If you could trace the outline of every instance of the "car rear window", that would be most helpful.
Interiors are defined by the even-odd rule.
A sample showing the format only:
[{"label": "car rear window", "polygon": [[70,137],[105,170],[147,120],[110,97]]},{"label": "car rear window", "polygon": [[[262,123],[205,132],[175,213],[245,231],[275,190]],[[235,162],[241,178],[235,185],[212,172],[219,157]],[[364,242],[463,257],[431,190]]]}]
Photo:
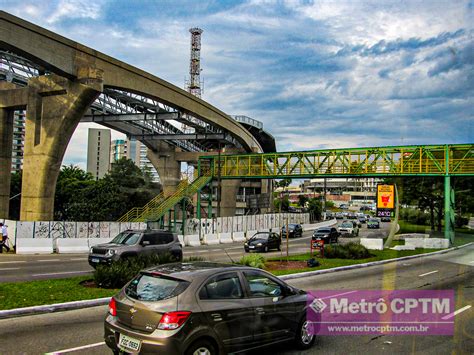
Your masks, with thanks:
[{"label": "car rear window", "polygon": [[126,295],[136,300],[149,301],[157,301],[162,300],[176,296],[184,291],[190,283],[186,281],[162,276],[162,275],[142,273],[135,277],[126,288],[125,291]]},{"label": "car rear window", "polygon": [[330,233],[330,229],[319,229],[315,232],[318,233]]}]

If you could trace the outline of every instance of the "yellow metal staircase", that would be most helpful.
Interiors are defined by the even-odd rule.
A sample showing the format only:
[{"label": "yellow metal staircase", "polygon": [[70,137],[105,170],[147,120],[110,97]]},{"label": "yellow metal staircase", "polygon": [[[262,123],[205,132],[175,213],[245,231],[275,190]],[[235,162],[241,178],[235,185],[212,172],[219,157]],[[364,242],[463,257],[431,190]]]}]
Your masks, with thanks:
[{"label": "yellow metal staircase", "polygon": [[[131,209],[117,220],[119,222],[136,222],[145,221],[145,217],[151,210],[156,209],[159,205],[165,201],[166,197],[163,191],[156,196],[145,205],[142,207],[135,207]],[[184,179],[180,181],[177,187],[177,191],[188,185],[188,179]]]}]

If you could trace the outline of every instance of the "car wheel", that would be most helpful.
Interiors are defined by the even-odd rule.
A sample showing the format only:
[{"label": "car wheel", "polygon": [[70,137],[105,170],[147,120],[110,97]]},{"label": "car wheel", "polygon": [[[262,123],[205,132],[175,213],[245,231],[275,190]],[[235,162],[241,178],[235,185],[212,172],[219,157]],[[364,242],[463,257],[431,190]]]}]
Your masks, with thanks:
[{"label": "car wheel", "polygon": [[217,351],[212,343],[206,340],[201,340],[196,342],[189,347],[185,353],[187,355],[216,355]]},{"label": "car wheel", "polygon": [[298,327],[295,338],[295,344],[297,348],[301,350],[305,350],[311,348],[313,345],[315,341],[315,335],[311,334],[311,328],[312,326],[310,322],[305,318],[303,318]]}]

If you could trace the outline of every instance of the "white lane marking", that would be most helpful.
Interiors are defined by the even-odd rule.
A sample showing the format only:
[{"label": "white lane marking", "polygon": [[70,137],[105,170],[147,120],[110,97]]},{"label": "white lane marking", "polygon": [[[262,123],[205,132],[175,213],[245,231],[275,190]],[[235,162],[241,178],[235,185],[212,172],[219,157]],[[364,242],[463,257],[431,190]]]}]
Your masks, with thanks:
[{"label": "white lane marking", "polygon": [[41,262],[45,262],[56,261],[61,261],[61,259],[40,259],[35,261]]},{"label": "white lane marking", "polygon": [[473,264],[474,264],[474,261],[472,261],[468,263]]},{"label": "white lane marking", "polygon": [[0,262],[0,264],[10,264],[21,263],[25,263],[28,261],[3,261],[5,262]]},{"label": "white lane marking", "polygon": [[87,261],[87,258],[72,258],[70,259],[68,260],[70,261]]},{"label": "white lane marking", "polygon": [[434,270],[436,271],[427,272],[429,273],[420,274],[419,277],[422,277],[428,275],[433,274],[438,272],[438,270]]},{"label": "white lane marking", "polygon": [[349,294],[357,292],[358,291],[348,291],[350,292],[346,292],[338,294],[327,296],[319,299],[328,299],[328,298],[340,296]]},{"label": "white lane marking", "polygon": [[0,273],[1,271],[12,270],[18,270],[21,268],[0,268]]},{"label": "white lane marking", "polygon": [[47,353],[44,355],[54,355],[58,354],[58,355],[63,353],[72,352],[84,349],[105,345],[105,342],[102,342],[98,343],[90,344],[73,348],[65,349]]},{"label": "white lane marking", "polygon": [[56,275],[66,274],[83,273],[88,273],[92,271],[68,271],[70,272],[66,272],[48,273],[34,274],[31,276],[39,276]]},{"label": "white lane marking", "polygon": [[454,312],[443,317],[442,318],[443,320],[447,320],[466,310],[470,309],[473,306],[469,305],[462,308],[461,308]]}]

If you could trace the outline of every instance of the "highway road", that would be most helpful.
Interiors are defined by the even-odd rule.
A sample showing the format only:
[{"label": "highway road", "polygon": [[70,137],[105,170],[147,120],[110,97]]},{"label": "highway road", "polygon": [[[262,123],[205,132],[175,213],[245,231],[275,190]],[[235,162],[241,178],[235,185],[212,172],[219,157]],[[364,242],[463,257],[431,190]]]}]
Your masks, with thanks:
[{"label": "highway road", "polygon": [[[25,255],[5,254],[0,254],[0,282],[5,282],[26,281],[57,278],[63,278],[90,274],[93,270],[88,263],[86,254],[67,254]],[[235,243],[231,244],[225,244],[195,247],[184,247],[184,257],[195,256],[201,256],[207,260],[214,261],[227,262],[238,261],[245,253],[243,249],[243,243]],[[289,254],[299,254],[309,252],[309,241],[313,232],[307,230],[301,238],[293,238],[289,239]],[[382,228],[379,230],[368,230],[364,224],[360,231],[360,236],[364,236],[376,234],[387,234],[390,223],[382,223]],[[266,254],[266,256],[277,256],[281,253],[277,251],[273,251]],[[286,241],[284,239],[282,249],[283,255],[286,255]],[[349,238],[345,238],[341,238],[341,242],[348,242]],[[349,240],[357,240],[355,237]]]},{"label": "highway road", "polygon": [[[293,351],[291,343],[249,353],[249,355],[272,354],[292,355],[301,354],[377,354],[388,352],[395,354],[472,354],[474,350],[474,307],[468,308],[474,304],[474,244],[465,248],[447,253],[405,261],[395,262],[383,265],[309,277],[291,281],[292,285],[308,290],[321,289],[337,291],[359,289],[454,289],[456,294],[456,309],[459,313],[453,316],[455,323],[455,336],[392,336],[388,335],[376,336],[319,336],[313,349],[303,352]],[[0,320],[1,354],[39,354],[44,353],[103,354],[110,353],[102,341],[103,318],[106,311],[106,306],[80,310]]]}]

